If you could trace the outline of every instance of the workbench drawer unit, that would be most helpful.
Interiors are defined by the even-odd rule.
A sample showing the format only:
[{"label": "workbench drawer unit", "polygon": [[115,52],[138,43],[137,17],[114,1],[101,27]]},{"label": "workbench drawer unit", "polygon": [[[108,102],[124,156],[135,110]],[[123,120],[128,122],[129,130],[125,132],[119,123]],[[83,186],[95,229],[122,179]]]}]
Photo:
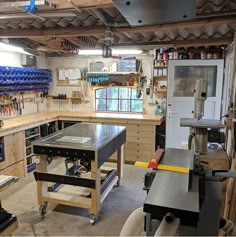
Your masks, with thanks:
[{"label": "workbench drawer unit", "polygon": [[155,148],[155,125],[147,124],[144,125],[140,124],[128,124],[127,127],[127,141],[125,145],[125,159],[127,163],[132,162],[130,163],[137,161],[149,161],[153,154],[154,154]]},{"label": "workbench drawer unit", "polygon": [[4,146],[4,154],[5,160],[2,162],[0,162],[0,174],[7,174],[16,176],[19,178],[23,178],[25,175],[25,166],[24,159],[25,155],[24,146],[25,148],[24,139],[24,132],[23,131],[19,132],[18,132],[7,135],[1,138],[1,142]]},{"label": "workbench drawer unit", "polygon": [[[150,161],[151,158],[155,151],[155,132],[156,126],[154,125],[147,124],[143,125],[141,124],[130,124],[128,122],[124,123],[114,124],[115,125],[126,126],[127,130],[126,140],[125,147],[125,162],[133,164],[136,161]],[[110,158],[111,161],[116,160],[117,155],[115,152]],[[107,124],[109,123],[105,123],[103,124]]]},{"label": "workbench drawer unit", "polygon": [[32,149],[32,142],[40,138],[40,130],[39,126],[35,126],[37,127],[30,128],[26,130],[25,131],[25,145],[26,161],[27,173],[29,173],[36,169],[36,165],[35,160],[36,159]]}]

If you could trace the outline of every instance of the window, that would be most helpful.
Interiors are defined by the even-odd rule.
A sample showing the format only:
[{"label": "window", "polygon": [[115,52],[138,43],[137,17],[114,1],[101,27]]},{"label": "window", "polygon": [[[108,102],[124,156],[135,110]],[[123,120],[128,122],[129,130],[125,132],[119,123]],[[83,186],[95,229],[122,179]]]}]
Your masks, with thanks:
[{"label": "window", "polygon": [[208,81],[208,97],[215,97],[216,95],[216,88],[217,70],[217,66],[176,66],[175,68],[174,83],[174,96],[179,97],[185,97],[194,96],[194,91],[196,83],[196,80],[201,79],[207,79]]},{"label": "window", "polygon": [[143,98],[142,91],[134,88],[116,87],[107,87],[109,88],[105,88],[97,89],[95,92],[95,110],[98,111],[122,112],[143,112]]}]

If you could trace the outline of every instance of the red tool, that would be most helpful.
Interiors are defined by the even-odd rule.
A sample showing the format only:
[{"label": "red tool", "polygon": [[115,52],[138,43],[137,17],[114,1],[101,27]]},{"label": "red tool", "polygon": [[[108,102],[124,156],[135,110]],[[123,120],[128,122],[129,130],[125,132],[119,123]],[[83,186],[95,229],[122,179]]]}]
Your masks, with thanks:
[{"label": "red tool", "polygon": [[157,169],[158,167],[158,165],[162,158],[164,154],[164,149],[157,149],[155,153],[154,154],[154,155],[151,159],[148,165],[148,169],[149,168]]}]

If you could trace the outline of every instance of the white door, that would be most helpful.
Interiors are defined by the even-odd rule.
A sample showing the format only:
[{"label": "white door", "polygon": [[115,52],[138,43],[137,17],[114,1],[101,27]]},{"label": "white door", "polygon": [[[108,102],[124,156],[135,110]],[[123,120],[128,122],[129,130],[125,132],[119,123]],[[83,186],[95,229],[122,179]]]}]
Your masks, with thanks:
[{"label": "white door", "polygon": [[189,128],[184,127],[180,127],[180,118],[193,118],[192,112],[194,107],[194,100],[193,96],[195,87],[196,80],[201,79],[208,79],[208,96],[205,102],[204,117],[202,118],[215,119],[220,119],[223,75],[223,60],[169,60],[168,71],[168,81],[167,104],[166,127],[166,147],[179,148],[184,144],[188,144]]}]

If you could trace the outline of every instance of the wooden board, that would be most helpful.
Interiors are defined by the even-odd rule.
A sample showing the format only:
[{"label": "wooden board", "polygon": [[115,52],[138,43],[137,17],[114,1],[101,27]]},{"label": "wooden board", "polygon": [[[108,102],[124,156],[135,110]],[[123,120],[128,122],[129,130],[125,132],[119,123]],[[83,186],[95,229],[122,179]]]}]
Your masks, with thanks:
[{"label": "wooden board", "polygon": [[24,146],[25,148],[24,139],[24,132],[22,131],[20,132],[14,133],[4,137],[4,149],[5,161],[0,163],[0,170],[12,165],[13,164],[24,159]]},{"label": "wooden board", "polygon": [[[236,210],[236,180],[232,178],[229,178],[227,182],[227,187],[225,200],[225,204],[224,217],[233,221],[235,220]],[[236,161],[235,157],[232,161],[231,169],[232,171],[236,171]]]},{"label": "wooden board", "polygon": [[18,177],[20,179],[24,177],[25,177],[26,172],[25,169],[25,165],[24,160],[19,162],[18,162],[0,171],[0,174],[14,176]]}]

